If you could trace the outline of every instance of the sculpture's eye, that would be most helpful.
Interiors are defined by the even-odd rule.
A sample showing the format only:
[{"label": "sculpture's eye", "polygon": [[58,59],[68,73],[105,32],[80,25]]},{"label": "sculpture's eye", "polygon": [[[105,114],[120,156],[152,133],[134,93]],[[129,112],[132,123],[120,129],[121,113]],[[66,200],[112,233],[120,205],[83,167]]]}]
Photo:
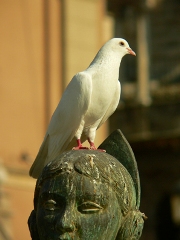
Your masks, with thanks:
[{"label": "sculpture's eye", "polygon": [[44,207],[46,210],[55,211],[53,210],[57,209],[57,203],[53,200],[46,200],[48,201],[44,202]]},{"label": "sculpture's eye", "polygon": [[123,46],[126,44],[122,41],[118,43],[122,46]]},{"label": "sculpture's eye", "polygon": [[94,213],[101,210],[102,209],[103,209],[99,204],[92,202],[86,202],[82,203],[78,208],[78,212],[79,211],[83,213]]}]

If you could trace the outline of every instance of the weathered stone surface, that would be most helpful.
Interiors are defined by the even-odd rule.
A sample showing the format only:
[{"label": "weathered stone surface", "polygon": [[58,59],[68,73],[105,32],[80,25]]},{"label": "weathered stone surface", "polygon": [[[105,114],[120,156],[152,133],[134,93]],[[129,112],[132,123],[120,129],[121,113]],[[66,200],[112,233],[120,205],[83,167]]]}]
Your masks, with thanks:
[{"label": "weathered stone surface", "polygon": [[[66,152],[59,156],[45,167],[41,175],[37,181],[34,199],[34,209],[31,214],[28,221],[31,236],[33,240],[53,240],[57,239],[72,240],[124,240],[139,239],[141,235],[144,221],[143,219],[144,215],[139,210],[139,199],[140,191],[138,173],[136,163],[131,149],[122,134],[118,131],[108,139],[106,143],[110,143],[112,150],[109,150],[108,144],[104,143],[100,146],[105,148],[107,152],[111,152],[117,159],[107,153],[91,150],[83,150]],[[120,145],[122,148],[120,151]]]},{"label": "weathered stone surface", "polygon": [[117,129],[99,146],[100,149],[105,149],[107,153],[111,155],[117,159],[127,170],[131,176],[133,180],[135,186],[136,192],[136,196],[137,206],[139,209],[140,201],[140,185],[139,174],[136,159],[135,161],[135,157],[131,147],[123,134],[120,129]]}]

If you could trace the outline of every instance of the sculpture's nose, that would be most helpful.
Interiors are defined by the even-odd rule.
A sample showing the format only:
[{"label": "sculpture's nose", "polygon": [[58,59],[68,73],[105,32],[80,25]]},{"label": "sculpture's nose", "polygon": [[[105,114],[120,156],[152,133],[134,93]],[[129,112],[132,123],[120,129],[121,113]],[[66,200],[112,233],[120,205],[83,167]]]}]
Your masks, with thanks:
[{"label": "sculpture's nose", "polygon": [[67,208],[62,212],[64,213],[62,213],[57,216],[56,223],[56,230],[62,232],[62,233],[67,232],[71,232],[75,231],[76,227],[75,228],[76,223],[75,225],[76,219],[75,221],[75,216],[72,209],[68,208]]}]

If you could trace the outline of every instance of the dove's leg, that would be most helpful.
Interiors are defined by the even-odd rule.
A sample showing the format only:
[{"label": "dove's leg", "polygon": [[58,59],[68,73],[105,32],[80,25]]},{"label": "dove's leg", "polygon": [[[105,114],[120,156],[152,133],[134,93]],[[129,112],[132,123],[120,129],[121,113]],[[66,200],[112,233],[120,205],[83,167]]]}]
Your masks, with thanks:
[{"label": "dove's leg", "polygon": [[75,135],[75,136],[77,140],[77,146],[72,149],[74,150],[85,149],[89,149],[87,147],[83,147],[80,139],[84,128],[84,120],[82,120],[80,125]]},{"label": "dove's leg", "polygon": [[90,149],[93,150],[97,150],[97,147],[96,149],[95,145],[93,141],[92,143],[88,137],[88,141],[90,145]]},{"label": "dove's leg", "polygon": [[97,149],[94,144],[94,140],[96,135],[96,127],[93,127],[85,129],[85,133],[88,138],[88,141],[90,145],[90,149],[95,150]]},{"label": "dove's leg", "polygon": [[97,149],[95,146],[94,142],[96,133],[97,127],[93,127],[95,128],[90,128],[88,132],[88,141],[90,145],[90,149],[92,150],[96,150],[104,152],[107,152],[105,150],[101,149]]},{"label": "dove's leg", "polygon": [[93,128],[89,128],[87,133],[86,133],[88,137],[88,141],[90,145],[90,149],[95,150],[97,149],[95,146],[94,142],[96,134],[96,129],[98,128],[95,127]]},{"label": "dove's leg", "polygon": [[80,139],[77,139],[77,144],[78,146],[73,148],[73,150],[87,149],[89,148],[87,147],[83,147]]},{"label": "dove's leg", "polygon": [[97,150],[102,152],[106,152],[106,150],[102,149],[100,149],[96,148],[94,143],[93,141],[92,143],[88,137],[88,141],[90,145],[90,149],[93,150]]}]

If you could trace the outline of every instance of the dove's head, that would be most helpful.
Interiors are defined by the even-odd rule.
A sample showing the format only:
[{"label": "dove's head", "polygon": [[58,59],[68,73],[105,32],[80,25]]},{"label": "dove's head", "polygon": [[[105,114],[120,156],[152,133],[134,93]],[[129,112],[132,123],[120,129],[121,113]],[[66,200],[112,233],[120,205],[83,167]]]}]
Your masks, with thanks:
[{"label": "dove's head", "polygon": [[96,64],[99,63],[99,64],[104,66],[103,63],[106,64],[106,63],[109,65],[111,61],[112,66],[110,67],[117,67],[119,70],[119,63],[120,63],[123,56],[127,54],[132,54],[130,55],[136,56],[136,54],[130,47],[128,43],[125,39],[121,38],[112,38],[103,45],[93,60],[90,65],[90,67],[97,66]]},{"label": "dove's head", "polygon": [[130,47],[128,43],[125,39],[121,38],[114,38],[110,40],[106,43],[106,44],[111,46],[113,50],[114,51],[115,51],[119,52],[122,56],[122,57],[127,54],[132,54],[130,55],[136,56],[136,54]]}]

